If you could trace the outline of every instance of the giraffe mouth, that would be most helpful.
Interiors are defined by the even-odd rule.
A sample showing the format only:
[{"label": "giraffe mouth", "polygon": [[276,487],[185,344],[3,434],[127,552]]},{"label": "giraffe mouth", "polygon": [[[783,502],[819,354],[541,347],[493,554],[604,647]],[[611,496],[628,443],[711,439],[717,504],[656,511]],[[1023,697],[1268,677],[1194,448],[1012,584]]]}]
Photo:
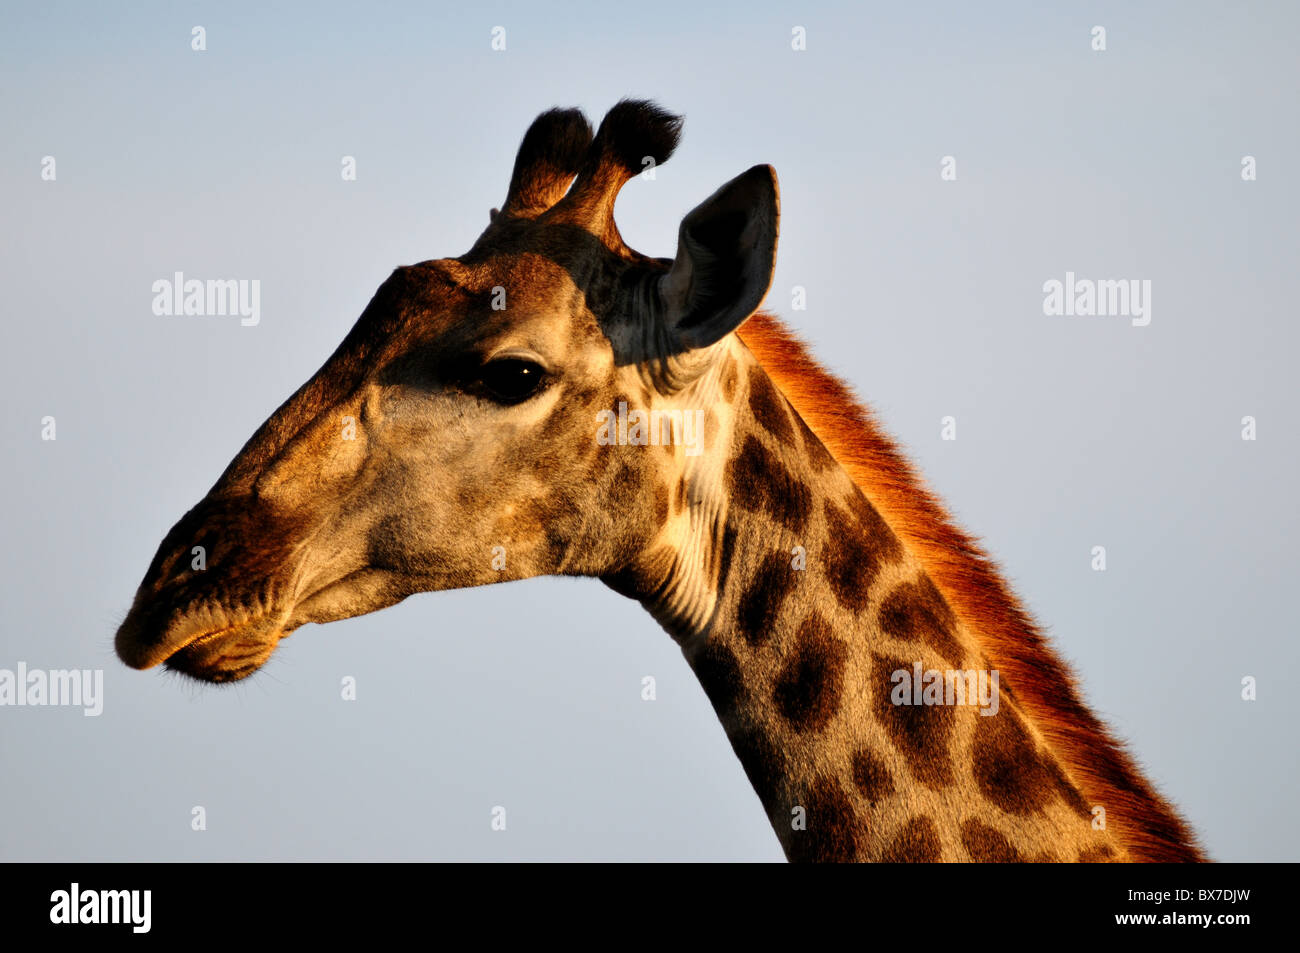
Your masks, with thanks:
[{"label": "giraffe mouth", "polygon": [[249,677],[267,662],[281,640],[306,623],[323,623],[353,616],[360,611],[373,611],[395,603],[421,587],[415,584],[394,584],[390,570],[366,567],[316,586],[299,599],[273,601],[274,608],[250,610],[224,607],[216,603],[201,604],[175,616],[163,600],[137,602],[119,628],[115,640],[117,655],[127,665],[140,671],[160,665],[171,671],[199,681],[217,683],[237,681]]},{"label": "giraffe mouth", "polygon": [[266,662],[286,633],[276,621],[265,616],[258,616],[203,633],[189,640],[165,659],[164,664],[167,669],[201,681],[217,683],[236,681],[248,677]]},{"label": "giraffe mouth", "polygon": [[246,678],[266,662],[282,638],[287,634],[283,619],[264,613],[232,619],[209,611],[200,612],[170,624],[158,621],[158,614],[147,609],[132,611],[119,629],[116,638],[117,655],[127,664],[136,669],[147,669],[162,664],[169,670],[204,682],[227,682]]}]

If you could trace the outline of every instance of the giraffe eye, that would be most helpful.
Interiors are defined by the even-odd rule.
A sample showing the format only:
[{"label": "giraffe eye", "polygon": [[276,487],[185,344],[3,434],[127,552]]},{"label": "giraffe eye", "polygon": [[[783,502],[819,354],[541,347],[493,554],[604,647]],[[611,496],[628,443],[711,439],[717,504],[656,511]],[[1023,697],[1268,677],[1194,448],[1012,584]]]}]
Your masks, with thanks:
[{"label": "giraffe eye", "polygon": [[545,372],[541,365],[523,358],[505,358],[487,363],[480,371],[480,380],[488,395],[500,403],[510,405],[525,401],[539,392],[545,380]]}]

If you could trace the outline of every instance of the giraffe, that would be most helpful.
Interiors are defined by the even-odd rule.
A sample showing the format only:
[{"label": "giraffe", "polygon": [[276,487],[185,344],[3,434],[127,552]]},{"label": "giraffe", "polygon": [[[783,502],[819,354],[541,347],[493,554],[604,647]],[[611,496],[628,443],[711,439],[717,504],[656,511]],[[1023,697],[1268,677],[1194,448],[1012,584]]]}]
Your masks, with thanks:
[{"label": "giraffe", "polygon": [[[804,861],[1203,861],[1195,835],[1083,701],[1072,677],[977,543],[957,527],[866,409],[763,304],[775,264],[780,202],[774,169],[758,164],[725,184],[682,219],[675,258],[649,258],[624,243],[612,215],[619,190],[649,163],[663,164],[677,147],[682,121],[648,101],[620,101],[595,131],[578,109],[553,109],[536,118],[521,141],[505,200],[468,253],[395,269],[328,361],[255,432],[206,495],[167,532],[115,637],[119,658],[139,670],[159,665],[209,683],[247,678],[297,628],[374,612],[418,593],[549,575],[591,576],[642,605],[677,642],[720,720],[788,859]],[[207,568],[190,558],[202,546]]]}]

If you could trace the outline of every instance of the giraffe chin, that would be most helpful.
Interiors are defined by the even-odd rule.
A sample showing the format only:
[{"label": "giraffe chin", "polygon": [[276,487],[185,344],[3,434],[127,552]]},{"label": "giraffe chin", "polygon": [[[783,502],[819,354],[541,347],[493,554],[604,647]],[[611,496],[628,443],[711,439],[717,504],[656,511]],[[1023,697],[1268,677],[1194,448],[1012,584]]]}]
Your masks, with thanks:
[{"label": "giraffe chin", "polygon": [[248,677],[266,662],[286,633],[267,619],[255,619],[241,625],[201,635],[189,642],[166,659],[164,664],[167,669],[197,680],[212,683],[232,682]]}]

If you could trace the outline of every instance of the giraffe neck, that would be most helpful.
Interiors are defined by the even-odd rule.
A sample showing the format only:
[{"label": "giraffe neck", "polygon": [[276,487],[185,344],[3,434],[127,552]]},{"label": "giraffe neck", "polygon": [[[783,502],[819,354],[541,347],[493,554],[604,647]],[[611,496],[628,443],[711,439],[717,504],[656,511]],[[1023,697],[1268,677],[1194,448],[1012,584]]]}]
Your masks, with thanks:
[{"label": "giraffe neck", "polygon": [[957,619],[920,564],[777,390],[749,351],[736,342],[707,387],[719,389],[729,410],[713,421],[723,431],[693,475],[686,527],[671,523],[663,543],[611,585],[641,600],[678,642],[703,685],[788,857],[793,860],[1047,860],[1112,859],[1120,852],[1033,725],[1021,715],[1012,686],[993,672],[973,634]]}]

